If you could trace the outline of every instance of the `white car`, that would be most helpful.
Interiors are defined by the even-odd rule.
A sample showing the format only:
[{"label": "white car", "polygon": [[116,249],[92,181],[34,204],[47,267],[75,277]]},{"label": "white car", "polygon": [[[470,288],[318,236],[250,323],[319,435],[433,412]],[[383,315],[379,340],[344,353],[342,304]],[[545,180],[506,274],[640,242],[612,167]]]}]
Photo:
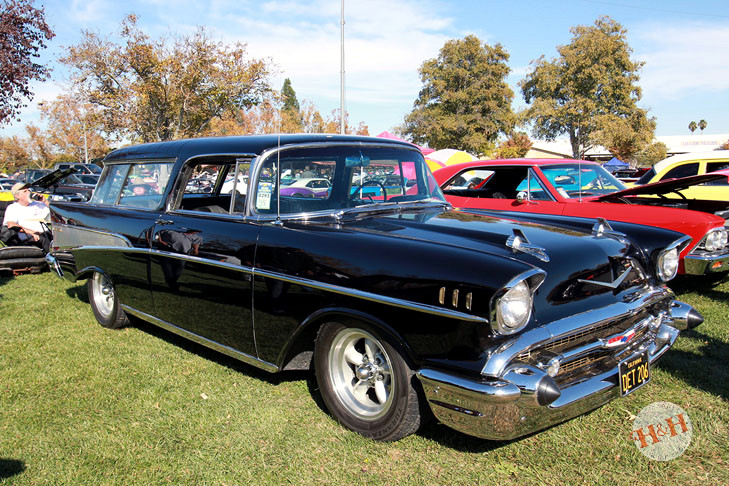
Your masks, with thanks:
[{"label": "white car", "polygon": [[301,195],[318,194],[326,193],[331,186],[330,180],[323,178],[302,178],[300,179],[295,179],[289,184],[285,185],[285,193],[288,195],[297,195],[296,189],[301,189]]}]

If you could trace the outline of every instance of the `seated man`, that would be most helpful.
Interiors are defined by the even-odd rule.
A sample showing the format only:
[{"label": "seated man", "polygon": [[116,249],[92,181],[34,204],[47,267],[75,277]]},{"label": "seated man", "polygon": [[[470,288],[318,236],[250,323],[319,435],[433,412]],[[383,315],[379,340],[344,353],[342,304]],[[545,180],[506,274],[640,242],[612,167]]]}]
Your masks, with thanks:
[{"label": "seated man", "polygon": [[9,245],[26,245],[39,246],[46,254],[50,249],[51,236],[41,223],[48,221],[50,212],[47,201],[41,202],[31,200],[30,184],[24,183],[17,183],[10,189],[15,201],[6,208],[3,223],[3,234],[12,233],[5,243]]}]

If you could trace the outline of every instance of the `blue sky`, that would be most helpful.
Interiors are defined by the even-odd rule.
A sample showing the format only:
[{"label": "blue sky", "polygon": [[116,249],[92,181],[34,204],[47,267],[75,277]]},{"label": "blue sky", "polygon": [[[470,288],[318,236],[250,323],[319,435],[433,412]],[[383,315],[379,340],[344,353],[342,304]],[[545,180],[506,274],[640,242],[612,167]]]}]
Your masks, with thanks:
[{"label": "blue sky", "polygon": [[[592,24],[599,15],[608,15],[626,27],[634,59],[646,62],[640,74],[643,97],[639,105],[657,119],[657,135],[688,135],[687,123],[704,119],[709,123],[705,133],[729,133],[729,10],[725,1],[557,0],[514,0],[510,2],[486,0],[345,0],[345,34],[346,106],[352,123],[365,122],[373,135],[400,125],[409,112],[421,86],[417,70],[425,59],[435,58],[445,41],[473,34],[488,44],[501,43],[509,53],[512,72],[508,80],[515,93],[514,108],[524,106],[517,84],[529,70],[530,62],[542,55],[550,59],[556,56],[556,46],[570,43],[572,26]],[[140,1],[97,0],[36,0],[36,5],[45,5],[47,21],[57,34],[41,59],[54,67],[51,81],[34,84],[35,98],[23,112],[21,121],[0,129],[0,136],[23,135],[25,123],[39,124],[37,102],[56,98],[67,75],[56,60],[66,47],[80,42],[82,29],[114,37],[124,16],[132,12],[138,15],[141,28],[152,37],[193,32],[199,24],[206,27],[211,37],[225,42],[244,41],[252,57],[268,58],[277,66],[272,85],[279,90],[285,77],[290,78],[299,100],[310,100],[325,114],[339,106],[340,37],[340,0],[152,0]]]}]

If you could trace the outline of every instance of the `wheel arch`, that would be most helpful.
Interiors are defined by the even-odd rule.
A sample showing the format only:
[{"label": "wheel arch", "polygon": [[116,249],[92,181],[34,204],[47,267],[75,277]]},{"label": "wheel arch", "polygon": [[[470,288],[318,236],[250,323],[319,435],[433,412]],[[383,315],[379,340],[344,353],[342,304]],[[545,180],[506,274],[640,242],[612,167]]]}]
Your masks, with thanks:
[{"label": "wheel arch", "polygon": [[407,364],[412,368],[417,360],[415,355],[409,345],[397,331],[384,320],[369,313],[345,307],[329,307],[315,311],[310,315],[294,330],[277,360],[281,370],[304,369],[309,369],[313,362],[314,345],[320,328],[324,323],[334,321],[353,327],[360,326],[375,331],[381,339],[386,339],[400,354]]}]

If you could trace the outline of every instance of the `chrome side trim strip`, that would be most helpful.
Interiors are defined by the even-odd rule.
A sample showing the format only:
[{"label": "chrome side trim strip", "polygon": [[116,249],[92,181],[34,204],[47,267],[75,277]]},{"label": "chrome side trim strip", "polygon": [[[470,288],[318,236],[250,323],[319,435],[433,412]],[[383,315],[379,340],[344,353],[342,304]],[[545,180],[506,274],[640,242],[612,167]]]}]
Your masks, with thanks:
[{"label": "chrome side trim strip", "polygon": [[351,289],[339,286],[286,275],[265,270],[255,269],[253,272],[255,276],[260,275],[294,284],[326,291],[392,306],[410,310],[419,311],[438,316],[480,323],[489,323],[488,319],[482,317],[448,309],[440,308],[435,306],[398,299],[368,292]]},{"label": "chrome side trim strip", "polygon": [[434,306],[390,297],[374,293],[356,290],[336,285],[311,280],[287,275],[275,272],[242,266],[238,263],[230,262],[224,262],[187,255],[143,248],[125,248],[100,246],[94,247],[90,246],[78,248],[75,250],[103,251],[116,250],[122,250],[126,252],[145,253],[151,256],[161,256],[238,271],[249,275],[265,277],[283,281],[301,286],[348,296],[364,300],[414,311],[423,312],[437,316],[479,323],[488,324],[490,320],[486,318],[457,311]]},{"label": "chrome side trim strip", "polygon": [[227,355],[251,365],[255,366],[269,372],[276,372],[281,371],[279,367],[273,364],[229,347],[208,339],[204,337],[176,326],[170,323],[130,307],[126,305],[122,304],[122,309],[126,312],[150,323],[186,338]]},{"label": "chrome side trim strip", "polygon": [[133,246],[130,240],[121,234],[62,223],[53,223],[52,226],[54,238],[54,244],[60,249],[64,249],[88,246],[116,247],[131,248]]}]

